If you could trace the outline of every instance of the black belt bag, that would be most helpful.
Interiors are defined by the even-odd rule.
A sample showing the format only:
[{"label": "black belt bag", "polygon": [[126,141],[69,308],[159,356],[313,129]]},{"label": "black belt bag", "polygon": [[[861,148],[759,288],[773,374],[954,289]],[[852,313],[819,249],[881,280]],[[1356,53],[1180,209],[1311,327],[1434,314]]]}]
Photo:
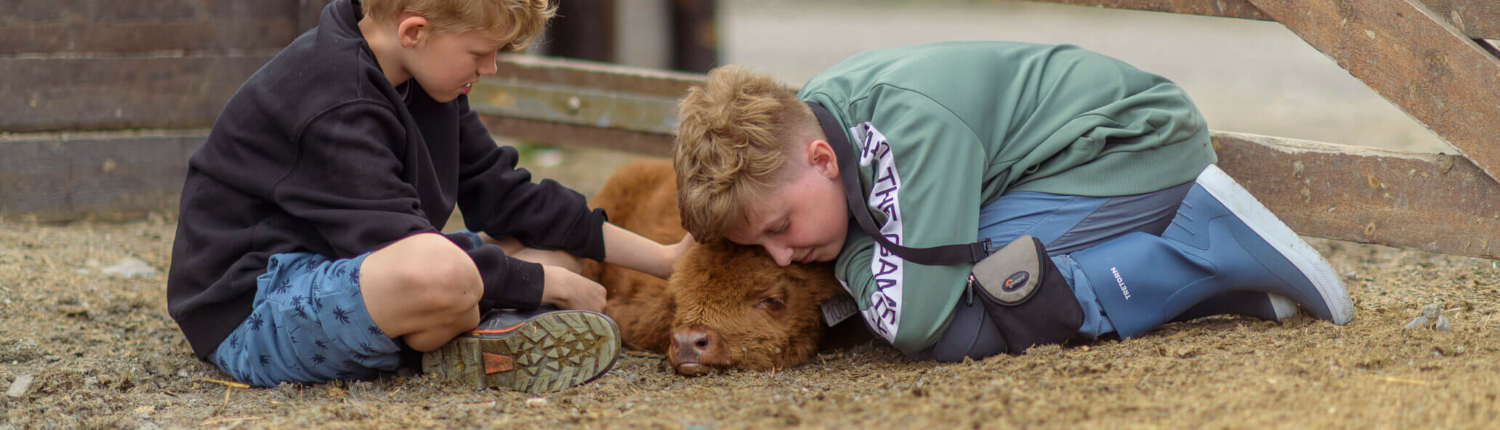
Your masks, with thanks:
[{"label": "black belt bag", "polygon": [[977,297],[1003,337],[1008,353],[1020,353],[1034,345],[1061,343],[1077,332],[1084,320],[1081,306],[1059,271],[1049,257],[1040,241],[1029,235],[1024,235],[975,264],[969,277],[968,293]]},{"label": "black belt bag", "polygon": [[860,228],[888,251],[909,262],[926,265],[974,264],[969,277],[966,293],[979,299],[1004,340],[1007,353],[1018,354],[1035,345],[1062,343],[1073,335],[1082,326],[1083,312],[1073,293],[1049,257],[1040,241],[1027,234],[998,249],[993,248],[988,238],[974,243],[922,248],[911,248],[891,243],[876,227],[865,202],[855,157],[838,121],[826,108],[815,102],[807,102],[820,123],[836,155],[845,190],[847,204]]}]

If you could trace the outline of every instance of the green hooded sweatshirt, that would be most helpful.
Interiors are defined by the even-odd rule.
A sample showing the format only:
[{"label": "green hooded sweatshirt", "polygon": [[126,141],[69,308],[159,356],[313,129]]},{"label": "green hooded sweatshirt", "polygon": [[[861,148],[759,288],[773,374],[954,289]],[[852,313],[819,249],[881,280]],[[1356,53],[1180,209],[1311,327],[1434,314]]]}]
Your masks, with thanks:
[{"label": "green hooded sweatshirt", "polygon": [[[923,247],[976,242],[980,208],[1012,190],[1083,196],[1116,196],[1150,192],[1189,182],[1216,160],[1204,120],[1184,91],[1169,80],[1137,69],[1125,63],[1069,45],[1054,46],[1003,42],[956,42],[862,52],[811,79],[798,93],[801,100],[820,103],[835,115],[860,161],[860,174],[869,207],[883,234],[906,247]],[[873,331],[904,352],[913,353],[929,348],[944,332],[965,289],[971,265],[929,266],[906,262],[882,248],[851,222],[850,233],[836,264],[836,273]]]}]

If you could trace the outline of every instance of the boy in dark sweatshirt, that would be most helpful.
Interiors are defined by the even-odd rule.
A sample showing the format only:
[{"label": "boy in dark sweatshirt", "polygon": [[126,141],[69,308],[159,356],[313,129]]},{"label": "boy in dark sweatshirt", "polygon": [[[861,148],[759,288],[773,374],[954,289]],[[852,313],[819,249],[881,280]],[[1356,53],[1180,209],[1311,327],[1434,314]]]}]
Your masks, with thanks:
[{"label": "boy in dark sweatshirt", "polygon": [[[168,283],[169,310],[199,357],[209,360],[240,381],[259,386],[359,378],[400,365],[404,351],[428,351],[423,368],[473,383],[532,391],[563,389],[606,373],[618,350],[618,331],[604,314],[605,289],[577,274],[577,257],[606,261],[664,277],[692,240],[666,247],[608,224],[603,211],[589,210],[583,196],[552,181],[531,182],[513,148],[497,146],[465,97],[480,76],[496,73],[495,52],[523,48],[554,13],[547,0],[339,0],[324,8],[318,27],[302,35],[249,79],[228,102],[204,145],[190,158]],[[439,234],[457,204],[462,204],[465,226],[479,233]],[[527,314],[546,304],[564,311]]]}]

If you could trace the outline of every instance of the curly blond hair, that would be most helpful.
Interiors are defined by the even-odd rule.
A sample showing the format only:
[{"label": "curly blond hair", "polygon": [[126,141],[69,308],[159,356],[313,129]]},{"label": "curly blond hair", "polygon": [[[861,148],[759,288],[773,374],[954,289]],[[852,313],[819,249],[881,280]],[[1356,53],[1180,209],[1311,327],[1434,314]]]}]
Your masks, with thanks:
[{"label": "curly blond hair", "polygon": [[766,74],[735,66],[723,66],[710,71],[704,84],[690,88],[679,104],[680,123],[673,152],[683,227],[701,242],[719,239],[731,226],[746,221],[746,212],[757,196],[780,185],[785,176],[782,171],[790,151],[801,143],[802,131],[817,124],[812,112],[788,87]]},{"label": "curly blond hair", "polygon": [[364,16],[374,20],[395,24],[402,14],[410,13],[427,19],[435,34],[453,34],[475,31],[486,32],[496,40],[507,41],[502,48],[509,51],[519,51],[526,47],[544,28],[548,20],[555,15],[556,5],[549,0],[363,0],[361,5]]}]

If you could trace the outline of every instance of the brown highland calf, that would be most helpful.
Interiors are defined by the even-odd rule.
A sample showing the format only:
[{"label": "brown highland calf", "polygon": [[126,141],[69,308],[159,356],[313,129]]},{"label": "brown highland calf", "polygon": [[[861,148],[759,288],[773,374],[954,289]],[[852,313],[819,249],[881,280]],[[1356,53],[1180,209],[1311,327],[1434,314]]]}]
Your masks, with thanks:
[{"label": "brown highland calf", "polygon": [[[639,272],[587,260],[582,274],[605,285],[609,292],[605,312],[617,322],[627,347],[665,354],[670,365],[683,375],[696,375],[714,370],[739,369],[762,371],[804,364],[817,349],[825,328],[819,308],[822,302],[844,292],[832,273],[831,264],[778,266],[761,248],[741,246],[723,240],[698,245],[679,261],[669,282]],[[679,217],[674,171],[669,161],[638,162],[619,168],[595,198],[592,205],[605,209],[614,224],[662,243],[674,243],[685,235]]]}]

